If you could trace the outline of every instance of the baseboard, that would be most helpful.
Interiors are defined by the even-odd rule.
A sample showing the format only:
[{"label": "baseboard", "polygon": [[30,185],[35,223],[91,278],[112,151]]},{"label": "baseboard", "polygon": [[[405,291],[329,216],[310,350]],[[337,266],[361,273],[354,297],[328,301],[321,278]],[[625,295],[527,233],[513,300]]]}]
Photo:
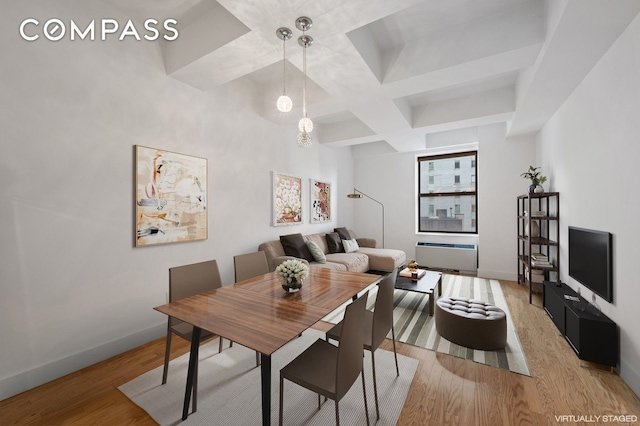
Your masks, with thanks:
[{"label": "baseboard", "polygon": [[621,363],[619,373],[620,376],[623,380],[632,390],[640,398],[640,371],[636,370],[628,363],[622,360]]},{"label": "baseboard", "polygon": [[166,322],[155,326],[72,355],[0,380],[0,401],[89,366],[166,335]]},{"label": "baseboard", "polygon": [[479,268],[477,272],[477,277],[482,278],[510,281],[517,281],[517,274],[509,272],[497,271],[487,270]]}]

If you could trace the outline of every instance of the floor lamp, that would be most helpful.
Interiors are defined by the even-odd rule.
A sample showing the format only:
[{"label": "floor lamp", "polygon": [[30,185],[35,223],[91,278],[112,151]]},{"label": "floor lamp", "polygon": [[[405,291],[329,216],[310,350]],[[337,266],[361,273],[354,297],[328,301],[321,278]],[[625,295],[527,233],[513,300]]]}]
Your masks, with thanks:
[{"label": "floor lamp", "polygon": [[348,199],[349,198],[362,198],[362,196],[366,197],[375,202],[381,205],[382,209],[382,248],[386,247],[384,242],[385,232],[384,209],[384,204],[377,200],[358,190],[354,187],[354,189],[353,193],[347,194]]}]

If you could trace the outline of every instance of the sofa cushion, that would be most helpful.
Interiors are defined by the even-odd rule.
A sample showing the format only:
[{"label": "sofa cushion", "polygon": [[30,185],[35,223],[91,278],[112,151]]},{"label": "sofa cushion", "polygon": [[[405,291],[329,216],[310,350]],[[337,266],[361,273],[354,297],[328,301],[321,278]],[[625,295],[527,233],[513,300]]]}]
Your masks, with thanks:
[{"label": "sofa cushion", "polygon": [[314,259],[306,244],[302,234],[298,233],[299,234],[292,234],[280,236],[280,241],[282,244],[284,251],[286,255],[304,259],[310,262],[314,260]]},{"label": "sofa cushion", "polygon": [[332,263],[337,263],[346,266],[347,270],[355,272],[366,272],[370,269],[369,266],[369,257],[364,254],[355,252],[357,253],[334,253],[326,255],[327,260],[327,264]]},{"label": "sofa cushion", "polygon": [[402,266],[406,261],[406,255],[404,251],[393,249],[359,247],[358,253],[367,255],[369,259],[369,265],[372,270],[385,271],[390,272]]},{"label": "sofa cushion", "polygon": [[339,253],[344,252],[342,242],[338,233],[335,232],[331,233],[327,233],[325,238],[327,243],[328,249],[327,253]]},{"label": "sofa cushion", "polygon": [[326,259],[325,254],[321,248],[320,248],[316,242],[307,239],[306,244],[310,251],[315,261],[319,263],[326,263]]},{"label": "sofa cushion", "polygon": [[345,253],[352,253],[358,251],[359,247],[357,242],[355,239],[351,239],[347,240],[343,239],[342,241]]},{"label": "sofa cushion", "polygon": [[337,232],[341,239],[342,240],[349,240],[353,238],[350,233],[347,229],[346,227],[341,227],[339,228],[334,228],[334,232]]},{"label": "sofa cushion", "polygon": [[306,242],[311,241],[315,243],[322,251],[325,255],[329,252],[327,242],[325,237],[325,233],[319,233],[317,234],[313,234],[305,235],[304,238]]}]

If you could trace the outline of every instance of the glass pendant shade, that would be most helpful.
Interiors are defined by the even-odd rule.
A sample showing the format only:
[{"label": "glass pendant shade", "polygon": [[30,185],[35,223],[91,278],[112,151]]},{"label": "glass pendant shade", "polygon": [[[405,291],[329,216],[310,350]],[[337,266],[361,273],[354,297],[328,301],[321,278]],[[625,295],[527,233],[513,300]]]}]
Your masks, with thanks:
[{"label": "glass pendant shade", "polygon": [[312,138],[310,134],[306,132],[302,131],[297,137],[297,143],[299,147],[306,147],[304,148],[311,146],[312,142]]},{"label": "glass pendant shade", "polygon": [[275,32],[278,38],[283,41],[283,94],[277,99],[276,106],[279,111],[285,113],[291,111],[292,107],[292,101],[290,97],[286,93],[286,41],[292,37],[292,33],[291,30],[285,27],[281,27]]},{"label": "glass pendant shade", "polygon": [[290,112],[292,108],[292,101],[291,99],[288,95],[284,94],[277,99],[277,109],[281,112]]},{"label": "glass pendant shade", "polygon": [[309,133],[313,131],[313,123],[311,119],[305,116],[306,117],[301,118],[298,125],[299,129],[300,132],[304,132]]}]

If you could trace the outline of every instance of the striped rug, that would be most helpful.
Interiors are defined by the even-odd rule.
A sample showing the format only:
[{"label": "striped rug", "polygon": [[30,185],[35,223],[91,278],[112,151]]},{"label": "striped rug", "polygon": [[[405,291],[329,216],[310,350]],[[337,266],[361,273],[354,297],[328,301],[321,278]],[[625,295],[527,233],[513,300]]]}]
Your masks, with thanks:
[{"label": "striped rug", "polygon": [[[481,300],[499,307],[505,311],[507,318],[507,344],[505,348],[497,351],[484,351],[467,348],[453,343],[441,337],[436,331],[434,317],[428,315],[428,301],[429,295],[401,290],[395,290],[394,297],[394,326],[397,340],[401,342],[462,358],[525,375],[531,376],[527,361],[518,337],[505,299],[498,281],[489,279],[443,274],[443,296],[462,297]],[[326,322],[337,323],[343,318],[344,306],[324,318]],[[376,286],[369,291],[368,309],[372,309],[375,303]]]}]

